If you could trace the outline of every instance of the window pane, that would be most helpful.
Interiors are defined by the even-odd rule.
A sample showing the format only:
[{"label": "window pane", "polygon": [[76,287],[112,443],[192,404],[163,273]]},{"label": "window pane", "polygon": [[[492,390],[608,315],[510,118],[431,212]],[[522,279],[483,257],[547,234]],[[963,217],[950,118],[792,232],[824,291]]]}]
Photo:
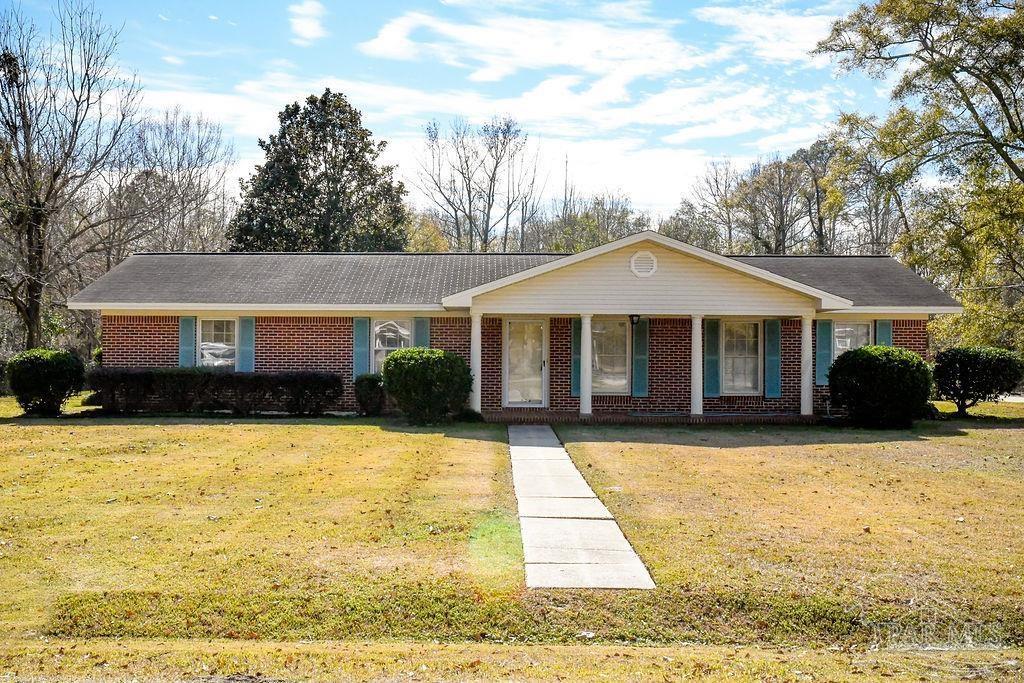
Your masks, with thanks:
[{"label": "window pane", "polygon": [[628,393],[628,337],[629,327],[627,321],[601,320],[593,320],[592,325],[592,393]]},{"label": "window pane", "polygon": [[760,389],[759,324],[755,322],[724,322],[723,329],[722,383],[725,393],[757,393]]},{"label": "window pane", "polygon": [[386,356],[395,350],[411,346],[412,335],[411,331],[412,327],[411,320],[407,319],[398,319],[396,320],[375,320],[373,325],[374,355],[374,369],[379,370],[382,362]]},{"label": "window pane", "polygon": [[835,342],[834,355],[837,357],[847,351],[861,347],[870,344],[871,340],[871,323],[849,322],[844,322],[836,321],[834,324],[834,338]]},{"label": "window pane", "polygon": [[235,320],[200,320],[199,364],[208,367],[234,367],[236,346],[235,339]]}]

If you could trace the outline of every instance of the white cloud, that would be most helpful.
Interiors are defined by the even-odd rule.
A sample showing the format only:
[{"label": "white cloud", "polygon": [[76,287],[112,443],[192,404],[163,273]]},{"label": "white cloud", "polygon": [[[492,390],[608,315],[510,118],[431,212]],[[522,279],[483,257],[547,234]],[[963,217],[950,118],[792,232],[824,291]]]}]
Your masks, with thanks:
[{"label": "white cloud", "polygon": [[700,20],[733,29],[732,42],[747,48],[757,57],[767,62],[788,64],[799,63],[822,65],[827,63],[827,58],[810,56],[809,52],[814,49],[818,41],[828,36],[832,22],[839,17],[830,14],[812,13],[807,14],[777,10],[761,10],[758,6],[736,7],[709,6],[696,9],[694,14]]},{"label": "white cloud", "polygon": [[218,21],[219,19],[220,18],[216,15],[212,15],[212,14],[208,16],[208,19],[211,21]]},{"label": "white cloud", "polygon": [[823,123],[811,123],[789,127],[781,131],[758,139],[751,145],[760,153],[771,153],[778,152],[784,155],[792,152],[799,148],[808,146],[817,140],[826,132],[827,126]]},{"label": "white cloud", "polygon": [[293,34],[292,43],[305,47],[329,35],[323,25],[323,20],[327,13],[324,5],[316,0],[305,0],[300,3],[289,5],[288,9],[290,26]]},{"label": "white cloud", "polygon": [[158,14],[157,16],[159,20],[163,22],[167,22],[171,20],[163,14]]},{"label": "white cloud", "polygon": [[172,55],[164,55],[161,59],[166,63],[177,66],[184,64],[184,60],[178,56]]},{"label": "white cloud", "polygon": [[566,68],[603,76],[617,74],[627,82],[640,77],[662,76],[715,62],[724,55],[724,51],[705,53],[674,38],[665,25],[637,26],[622,26],[620,22],[604,22],[587,19],[548,19],[500,14],[489,15],[477,21],[464,23],[444,20],[422,12],[409,12],[390,21],[382,27],[375,37],[359,46],[365,54],[376,57],[408,61],[426,58],[434,58],[448,65],[470,70],[469,79],[476,81],[499,81],[520,71]]}]

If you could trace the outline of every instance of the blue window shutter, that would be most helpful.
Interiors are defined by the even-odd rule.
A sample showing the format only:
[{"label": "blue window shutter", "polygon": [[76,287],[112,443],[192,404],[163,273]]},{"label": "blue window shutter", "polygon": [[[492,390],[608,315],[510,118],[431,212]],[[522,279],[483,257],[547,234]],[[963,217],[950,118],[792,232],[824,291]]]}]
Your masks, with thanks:
[{"label": "blue window shutter", "polygon": [[253,372],[255,364],[254,352],[255,344],[255,317],[240,317],[238,321],[238,349],[236,365],[237,372]]},{"label": "blue window shutter", "polygon": [[353,378],[357,378],[361,375],[366,374],[370,371],[370,318],[353,318]]},{"label": "blue window shutter", "polygon": [[179,358],[178,356],[179,367],[194,367],[196,364],[196,317],[179,317]]},{"label": "blue window shutter", "polygon": [[891,320],[877,320],[875,324],[875,341],[876,345],[888,346],[892,346],[892,330],[893,324]]},{"label": "blue window shutter", "polygon": [[833,344],[833,320],[816,320],[815,376],[816,385],[828,385],[828,372],[832,364]]},{"label": "blue window shutter", "polygon": [[769,319],[764,322],[765,346],[764,373],[764,394],[766,398],[780,398],[782,394],[781,351],[781,319]]},{"label": "blue window shutter", "polygon": [[704,344],[704,397],[720,397],[720,321],[716,319],[704,320],[704,332],[703,336]]},{"label": "blue window shutter", "polygon": [[570,395],[574,397],[579,397],[580,393],[580,382],[581,330],[581,320],[577,318],[571,321],[571,380]]},{"label": "blue window shutter", "polygon": [[430,348],[430,318],[426,317],[415,317],[414,322],[413,345],[418,347]]},{"label": "blue window shutter", "polygon": [[649,381],[649,319],[640,319],[632,328],[632,397],[647,397]]}]

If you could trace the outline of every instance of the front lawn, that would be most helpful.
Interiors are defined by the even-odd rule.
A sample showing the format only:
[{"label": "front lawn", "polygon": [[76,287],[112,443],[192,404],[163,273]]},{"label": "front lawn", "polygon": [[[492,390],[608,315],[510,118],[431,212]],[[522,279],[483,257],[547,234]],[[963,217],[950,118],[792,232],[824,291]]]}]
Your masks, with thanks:
[{"label": "front lawn", "polygon": [[[229,662],[267,661],[279,654],[299,662],[303,652],[279,641],[363,640],[368,659],[388,658],[387,641],[491,642],[484,650],[458,649],[465,674],[489,677],[504,666],[496,643],[587,644],[585,656],[561,649],[513,656],[552,662],[550,672],[570,676],[595,663],[594,643],[774,646],[965,645],[972,640],[1017,647],[1024,641],[1024,536],[1024,405],[999,405],[989,418],[920,423],[913,431],[881,432],[814,427],[648,427],[566,426],[557,428],[579,468],[617,518],[659,585],[655,591],[526,591],[504,428],[480,423],[413,429],[393,420],[329,420],[65,417],[57,420],[20,419],[10,398],[0,401],[0,668],[32,675],[74,670],[64,652],[91,652],[96,661],[133,661],[133,653],[161,650],[174,671]],[[764,671],[817,668],[829,678],[863,665],[830,658],[779,668],[771,655]],[[645,671],[659,672],[667,656],[697,670],[724,652],[710,649],[704,654],[642,656]],[[255,640],[248,659],[231,659],[229,646],[199,645],[207,638]],[[329,646],[307,666],[327,666]],[[127,663],[124,670],[147,678],[153,672]],[[435,654],[419,649],[427,666],[440,666]],[[401,667],[380,665],[379,675],[399,675]],[[118,638],[121,645],[100,646],[94,637]]]},{"label": "front lawn", "polygon": [[[836,630],[872,628],[883,641],[906,644],[930,640],[1019,642],[1024,638],[1024,421],[1024,403],[980,406],[977,419],[922,422],[910,431],[883,431],[763,427],[657,428],[566,426],[558,430],[572,457],[619,522],[665,593],[699,594],[727,606],[738,599],[803,616],[805,609],[831,622]],[[954,408],[939,404],[948,417]]]}]

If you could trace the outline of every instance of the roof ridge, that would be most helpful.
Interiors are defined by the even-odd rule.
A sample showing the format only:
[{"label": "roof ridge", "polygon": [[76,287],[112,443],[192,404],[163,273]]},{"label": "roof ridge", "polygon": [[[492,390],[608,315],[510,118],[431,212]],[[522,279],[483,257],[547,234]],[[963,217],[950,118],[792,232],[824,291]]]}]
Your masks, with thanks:
[{"label": "roof ridge", "polygon": [[567,256],[571,254],[560,252],[393,252],[269,252],[265,251],[257,252],[236,252],[170,251],[143,251],[141,252],[133,252],[132,256],[234,256],[270,255],[277,256],[296,256],[300,255],[315,256],[561,256]]},{"label": "roof ridge", "polygon": [[729,258],[894,258],[892,255],[882,254],[723,254]]}]

